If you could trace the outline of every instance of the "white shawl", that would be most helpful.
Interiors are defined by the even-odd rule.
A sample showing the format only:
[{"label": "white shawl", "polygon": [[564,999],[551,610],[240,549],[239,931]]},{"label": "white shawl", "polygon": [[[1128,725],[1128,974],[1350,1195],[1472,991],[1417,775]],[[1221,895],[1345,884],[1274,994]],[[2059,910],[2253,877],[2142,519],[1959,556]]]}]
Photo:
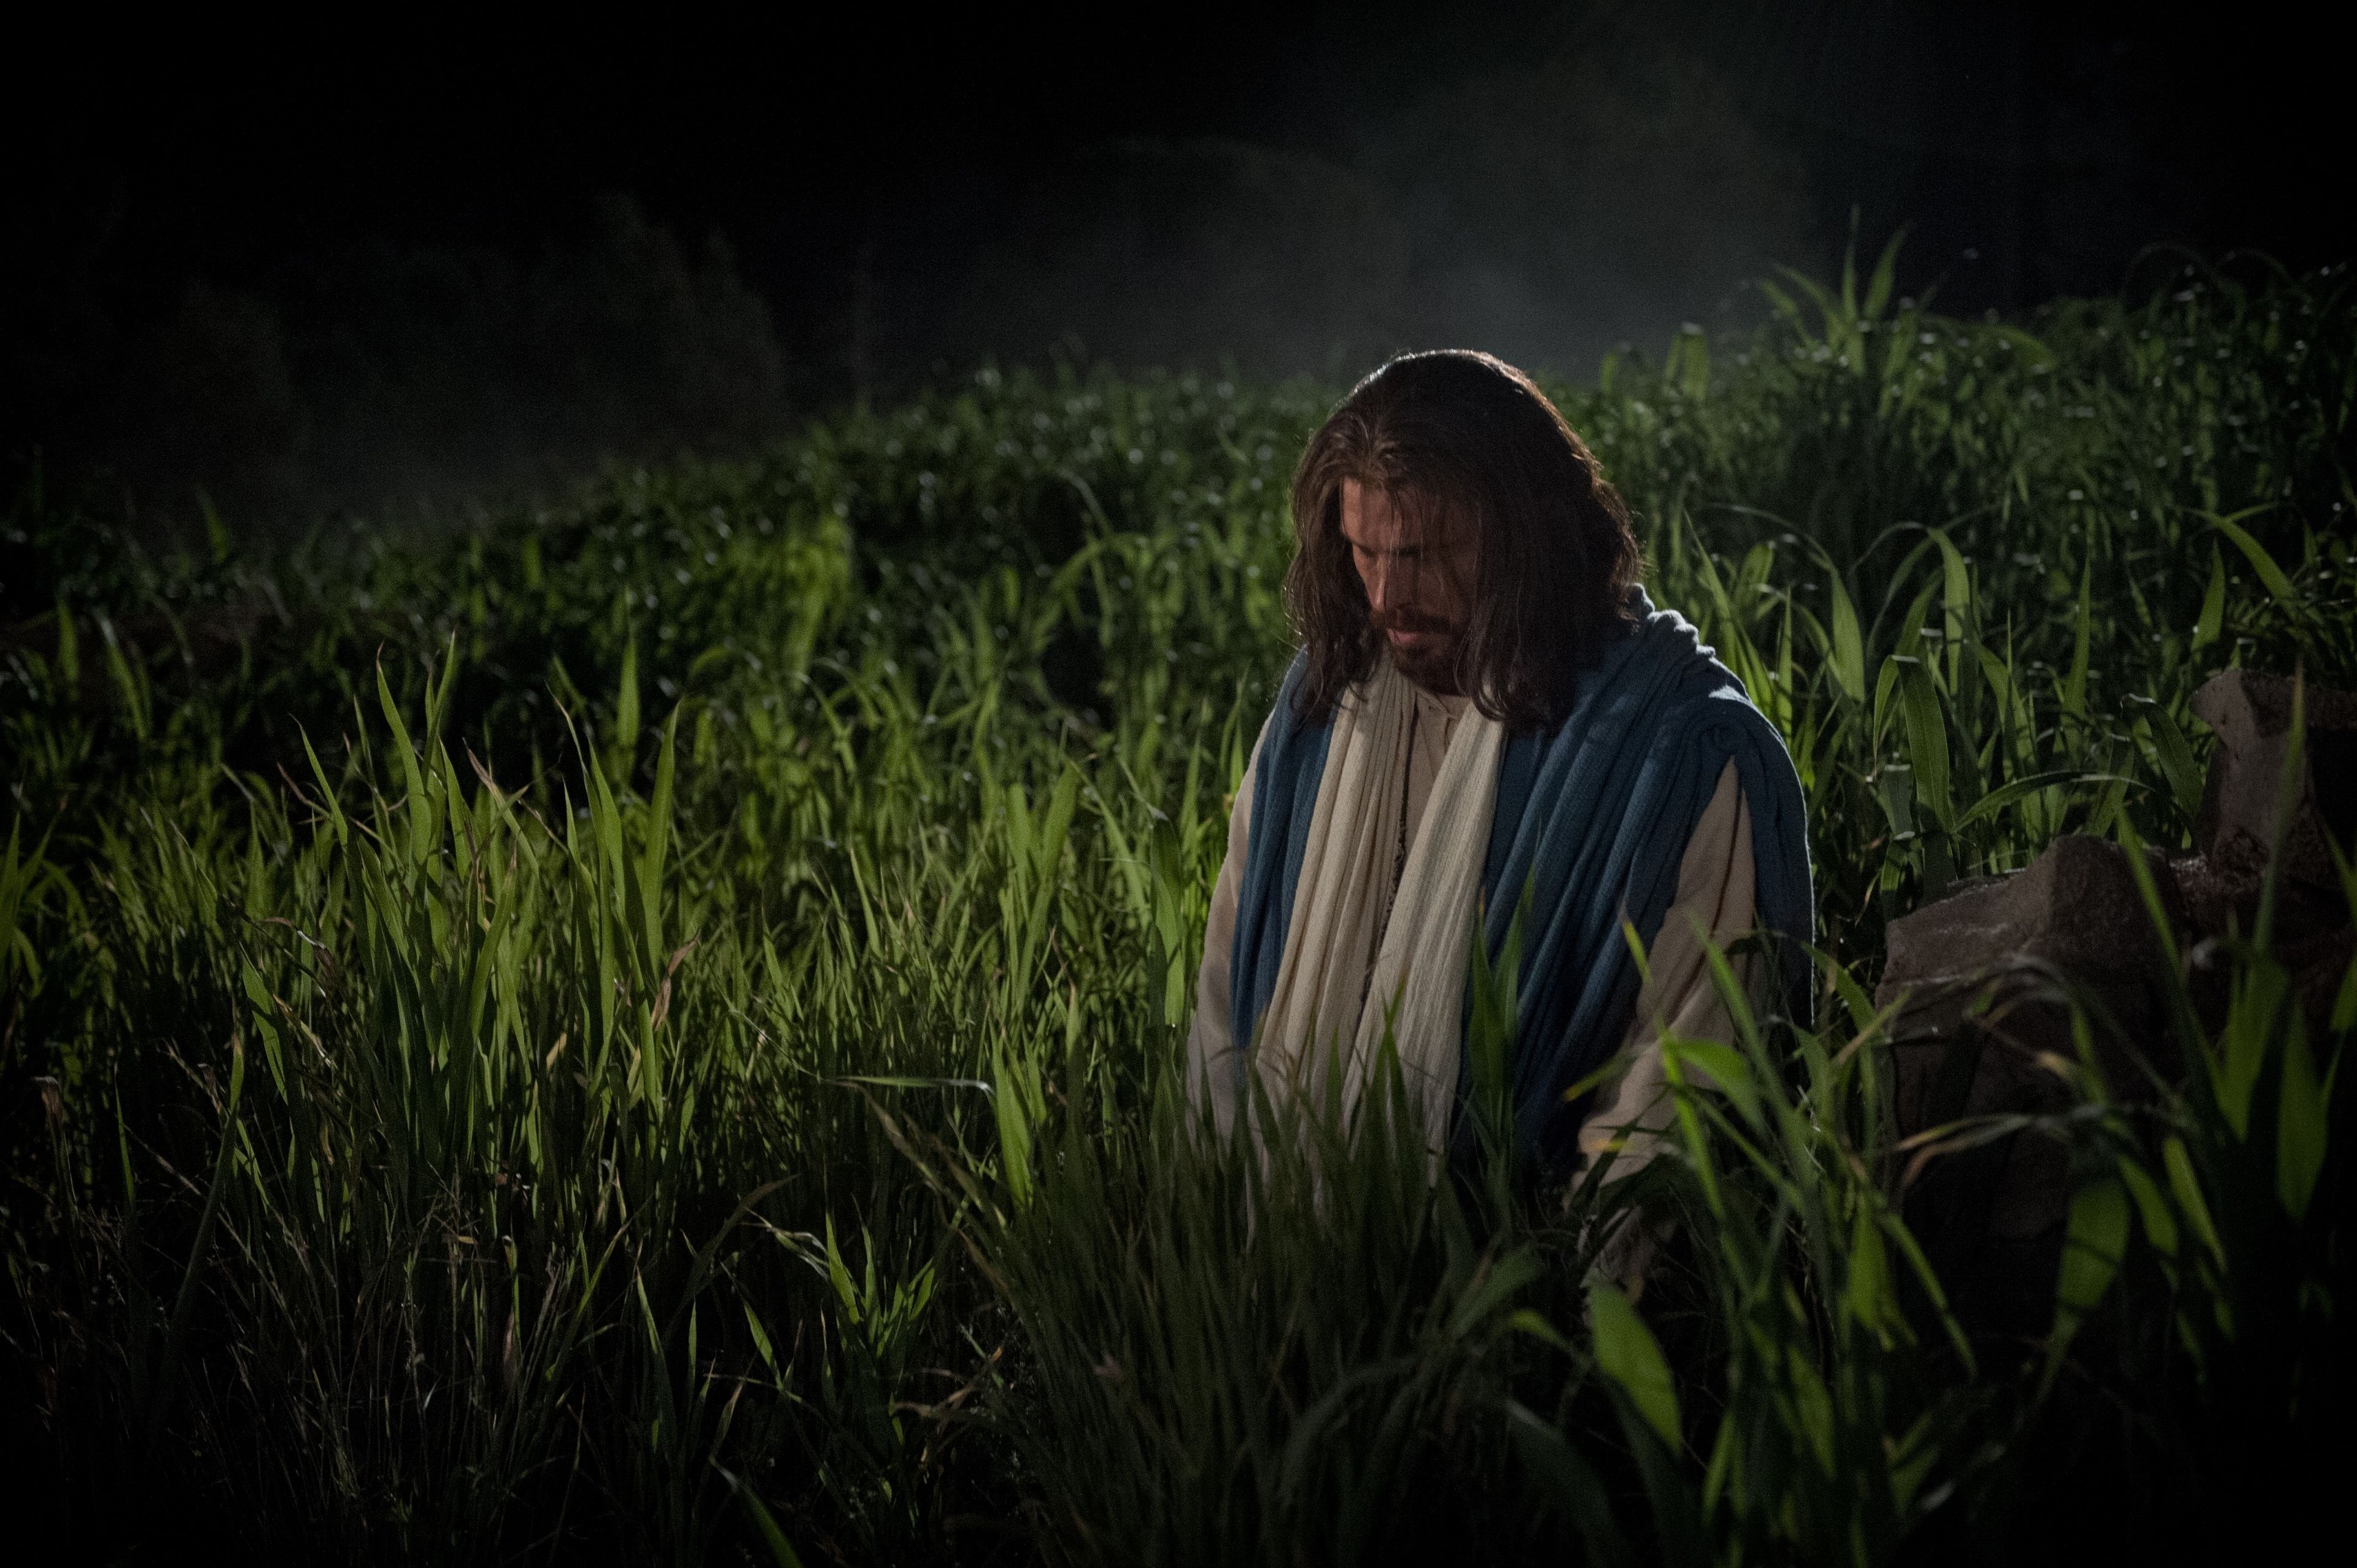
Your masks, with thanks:
[{"label": "white shawl", "polygon": [[[1409,1092],[1423,1112],[1428,1144],[1437,1153],[1446,1147],[1458,1079],[1465,975],[1494,807],[1503,726],[1470,709],[1457,725],[1394,893],[1391,881],[1405,806],[1405,764],[1414,698],[1406,679],[1381,660],[1372,675],[1337,703],[1274,993],[1264,1019],[1254,1063],[1273,1098],[1284,1088],[1324,1099],[1331,1071],[1340,1067],[1343,1105],[1354,1110],[1372,1080],[1387,1021]],[[1336,1019],[1351,1026],[1347,1050]]]}]

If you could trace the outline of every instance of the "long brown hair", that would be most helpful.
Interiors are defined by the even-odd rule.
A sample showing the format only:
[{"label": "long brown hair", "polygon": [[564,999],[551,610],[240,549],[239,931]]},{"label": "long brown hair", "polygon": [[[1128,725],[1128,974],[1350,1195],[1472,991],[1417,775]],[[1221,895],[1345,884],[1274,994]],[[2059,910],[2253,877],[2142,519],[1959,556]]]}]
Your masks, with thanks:
[{"label": "long brown hair", "polygon": [[1343,480],[1383,490],[1394,507],[1420,524],[1472,525],[1478,536],[1478,562],[1468,618],[1454,650],[1458,690],[1470,695],[1482,713],[1516,729],[1551,727],[1569,711],[1578,670],[1592,663],[1631,621],[1629,587],[1638,580],[1640,554],[1624,504],[1585,444],[1527,375],[1485,352],[1442,350],[1398,356],[1360,381],[1308,442],[1290,493],[1297,549],[1285,583],[1288,609],[1308,652],[1308,671],[1297,699],[1304,720],[1322,723],[1348,686],[1370,675],[1382,641],[1340,525]]}]

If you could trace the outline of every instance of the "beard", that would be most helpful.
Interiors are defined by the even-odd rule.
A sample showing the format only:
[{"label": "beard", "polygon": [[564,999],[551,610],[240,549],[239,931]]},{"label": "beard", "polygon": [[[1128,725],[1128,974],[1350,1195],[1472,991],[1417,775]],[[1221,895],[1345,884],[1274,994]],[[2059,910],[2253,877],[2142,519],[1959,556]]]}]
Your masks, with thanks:
[{"label": "beard", "polygon": [[[1461,628],[1458,624],[1423,616],[1385,615],[1372,618],[1372,628],[1382,640],[1383,650],[1402,674],[1423,689],[1444,696],[1459,694],[1456,660]],[[1417,634],[1406,641],[1394,639],[1393,632]]]}]

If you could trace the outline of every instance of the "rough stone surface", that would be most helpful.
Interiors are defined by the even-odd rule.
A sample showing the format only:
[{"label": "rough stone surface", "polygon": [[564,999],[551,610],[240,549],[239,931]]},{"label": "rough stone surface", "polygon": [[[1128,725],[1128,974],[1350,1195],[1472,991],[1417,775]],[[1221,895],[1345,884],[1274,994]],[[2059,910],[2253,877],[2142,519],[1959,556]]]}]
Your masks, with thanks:
[{"label": "rough stone surface", "polygon": [[[2293,682],[2236,669],[2214,676],[2193,695],[2192,709],[2218,736],[2194,835],[2202,857],[2231,873],[2263,870],[2276,832],[2293,704]],[[2283,834],[2281,871],[2284,879],[2338,898],[2340,884],[2327,833],[2346,847],[2357,842],[2357,695],[2310,686],[2303,693],[2306,738]]]},{"label": "rough stone surface", "polygon": [[[2230,961],[2225,951],[2209,940],[2255,934],[2265,881],[2265,863],[2228,854],[2182,856],[2170,864],[2183,894],[2192,937],[2188,981],[2196,1013],[2212,1031],[2222,1026],[2229,997]],[[2270,946],[2275,957],[2289,971],[2313,1037],[2325,1030],[2351,958],[2352,940],[2347,900],[2338,889],[2329,894],[2287,877],[2278,880]]]},{"label": "rough stone surface", "polygon": [[[1890,923],[1886,934],[1888,960],[1881,994],[1886,1002],[1901,988],[1921,989],[1972,977],[1994,967],[2034,960],[2073,973],[2103,978],[2157,977],[2164,961],[2151,918],[2123,851],[2108,840],[2070,834],[2055,841],[2031,866],[2014,875],[1987,879]],[[2156,859],[2147,859],[2174,924],[2184,918],[2170,868]]]},{"label": "rough stone surface", "polygon": [[[1887,931],[1888,961],[1876,1004],[1887,1007],[1904,993],[1910,1000],[1893,1026],[1900,1067],[1899,1112],[1902,1125],[1919,1131],[1944,1108],[1922,1100],[1932,1081],[1919,1064],[1968,1034],[2029,1064],[2040,1053],[2069,1054],[2072,1049],[2067,998],[2071,988],[2114,1020],[2128,1036],[2163,1046],[2154,1026],[2166,1015],[2168,956],[2124,851],[2108,841],[2073,834],[2058,840],[2029,868],[2008,877],[1995,878],[1892,922]],[[2188,935],[2188,918],[2173,869],[2158,856],[2146,860],[2173,939]]]},{"label": "rough stone surface", "polygon": [[[2166,1053],[2167,956],[2124,850],[2107,841],[2074,835],[2059,840],[2026,871],[1984,882],[1893,922],[1888,931],[1889,963],[1876,999],[1878,1008],[1907,999],[1892,1027],[1896,1122],[1902,1137],[1973,1117],[2061,1112],[2072,1103],[2068,1084],[2052,1061],[2074,1057],[2069,998],[2074,993],[2101,1010],[2166,1073],[2174,1064]],[[1909,1212],[1948,1279],[1968,1282],[1958,1307],[1983,1328],[2033,1334],[2050,1307],[2056,1241],[2069,1202],[2068,1153],[2061,1142],[2031,1133],[1935,1160],[1910,1191]],[[2099,1030],[2106,1077],[2124,1087],[2148,1080],[2143,1068]],[[2166,918],[2181,936],[2186,918],[2169,866],[2148,857]]]},{"label": "rough stone surface", "polygon": [[[2178,1073],[2166,955],[2124,850],[2104,840],[2066,836],[2022,873],[1976,880],[1890,925],[1878,1007],[1907,998],[1892,1027],[1897,1132],[1904,1138],[1969,1117],[2064,1111],[2072,1095],[2050,1059],[2073,1056],[2069,995],[2093,1003],[2115,1027],[2096,1030],[2100,1064],[2118,1094]],[[2315,1031],[2325,1027],[2357,946],[2349,904],[2328,840],[2357,849],[2357,694],[2309,687],[2303,695],[2306,738],[2286,818],[2279,820],[2294,688],[2288,680],[2231,670],[2203,685],[2192,706],[2218,736],[2190,855],[2147,859],[2177,949],[2192,959],[2189,979],[2197,1011],[2215,1028],[2226,1003],[2226,971],[2212,939],[2254,932],[2270,852],[2282,831],[2272,944]],[[1931,1160],[1909,1191],[1907,1212],[1967,1321],[1986,1332],[2034,1335],[2049,1321],[2071,1177],[2062,1144],[2025,1133]]]},{"label": "rough stone surface", "polygon": [[[2252,935],[2255,929],[2282,792],[2292,705],[2292,682],[2282,678],[2231,670],[2211,680],[2196,693],[2192,705],[2218,736],[2195,829],[2196,852],[2172,862],[2196,939]],[[2290,972],[2312,1032],[2325,1028],[2349,961],[2351,910],[2327,835],[2347,853],[2357,850],[2357,695],[2309,686],[2303,695],[2306,737],[2285,823],[2271,940],[2276,956]],[[2226,967],[2210,950],[2199,949],[2190,979],[2197,1010],[2212,1028],[2222,1022],[2227,1000]]]}]

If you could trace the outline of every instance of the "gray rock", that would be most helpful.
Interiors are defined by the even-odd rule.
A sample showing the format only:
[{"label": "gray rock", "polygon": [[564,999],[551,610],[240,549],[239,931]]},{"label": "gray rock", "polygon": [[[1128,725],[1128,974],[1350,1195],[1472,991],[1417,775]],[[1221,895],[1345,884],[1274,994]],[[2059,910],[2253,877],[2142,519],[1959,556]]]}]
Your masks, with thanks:
[{"label": "gray rock", "polygon": [[[2196,824],[2197,851],[2171,862],[2194,936],[2212,938],[2255,935],[2276,820],[2291,713],[2292,683],[2283,679],[2232,670],[2215,677],[2196,694],[2193,706],[2218,736]],[[2347,852],[2357,848],[2357,695],[2312,686],[2305,692],[2306,739],[2283,836],[2281,872],[2276,884],[2272,939],[2274,955],[2291,973],[2312,1032],[2325,1029],[2349,961],[2351,909],[2326,840],[2329,834]],[[2197,1013],[2212,1030],[2222,1024],[2229,999],[2229,966],[2221,949],[2198,947],[2190,979]]]},{"label": "gray rock", "polygon": [[[1928,906],[1889,924],[1886,971],[1875,999],[1879,1008],[1907,998],[1892,1027],[1899,1080],[1896,1111],[1903,1134],[1958,1117],[2020,1108],[2016,1090],[2032,1083],[2061,1085],[2052,1071],[2037,1064],[2040,1055],[2072,1053],[2068,997],[2074,990],[2133,1038],[2152,1038],[2167,1001],[2169,959],[2124,851],[2109,841],[2072,834],[2057,840],[2030,867]],[[2182,934],[2187,922],[2171,868],[2156,855],[2147,857],[2171,934]],[[1951,1046],[1968,1038],[1982,1049],[1977,1075],[1940,1089]]]},{"label": "gray rock", "polygon": [[[2198,853],[2218,872],[2230,879],[2264,867],[2276,834],[2293,702],[2291,680],[2232,669],[2214,676],[2195,693],[2191,706],[2218,736],[2195,828]],[[2330,834],[2347,852],[2357,843],[2357,695],[2309,685],[2303,695],[2306,739],[2293,788],[2291,812],[2282,826],[2282,875],[2307,887],[2338,896],[2340,882],[2326,835]]]},{"label": "gray rock", "polygon": [[[2074,1101],[2061,1064],[2075,1058],[2071,1000],[2091,1004],[2117,1026],[2095,1030],[2099,1064],[2116,1090],[2133,1092],[2174,1069],[2165,1013],[2169,961],[2124,851],[2109,841],[2073,835],[2061,839],[2025,871],[1981,883],[1891,923],[1878,1008],[1903,1003],[1892,1027],[1895,1130],[1905,1138],[1972,1117],[2060,1114]],[[1947,1155],[1928,1164],[1909,1193],[1908,1213],[1945,1279],[1959,1283],[1958,1309],[1977,1327],[2005,1334],[2039,1332],[2051,1309],[2053,1278],[2071,1189],[2068,1150],[2060,1140],[2032,1131]],[[2185,917],[2169,866],[2148,855],[2167,922],[2181,933]]]},{"label": "gray rock", "polygon": [[[1878,1004],[1884,1004],[1901,989],[1925,990],[2029,959],[2090,978],[2157,978],[2165,961],[2152,921],[2123,850],[2108,840],[2070,834],[2057,840],[2026,870],[2011,875],[1987,879],[1889,923],[1886,937],[1888,959]],[[2165,863],[2147,857],[2172,923],[2181,923],[2173,875]]]},{"label": "gray rock", "polygon": [[[1902,1139],[1976,1117],[2060,1114],[2075,1100],[2063,1070],[2078,1051],[2071,1032],[2073,1000],[2097,1013],[2096,1059],[2114,1094],[2135,1096],[2179,1075],[2168,956],[2124,851],[2108,841],[2076,836],[2059,839],[2029,868],[2007,876],[1976,881],[1890,924],[1878,1007],[1901,1004],[1892,1027],[1893,1119]],[[2273,942],[2313,1027],[2323,1027],[2357,945],[2330,842],[2357,849],[2357,695],[2309,687],[2303,694],[2306,743],[2280,822],[2294,686],[2288,680],[2230,670],[2202,686],[2192,706],[2218,736],[2196,825],[2194,854],[2147,860],[2179,953],[2193,955],[2190,983],[2197,1014],[2214,1029],[2227,1002],[2223,948],[2199,939],[2253,933],[2270,852],[2281,841]],[[2030,1131],[1968,1146],[1963,1141],[1921,1165],[1907,1195],[1907,1214],[1967,1323],[1984,1332],[2034,1337],[2049,1323],[2071,1185],[2068,1151],[2062,1141]]]}]

